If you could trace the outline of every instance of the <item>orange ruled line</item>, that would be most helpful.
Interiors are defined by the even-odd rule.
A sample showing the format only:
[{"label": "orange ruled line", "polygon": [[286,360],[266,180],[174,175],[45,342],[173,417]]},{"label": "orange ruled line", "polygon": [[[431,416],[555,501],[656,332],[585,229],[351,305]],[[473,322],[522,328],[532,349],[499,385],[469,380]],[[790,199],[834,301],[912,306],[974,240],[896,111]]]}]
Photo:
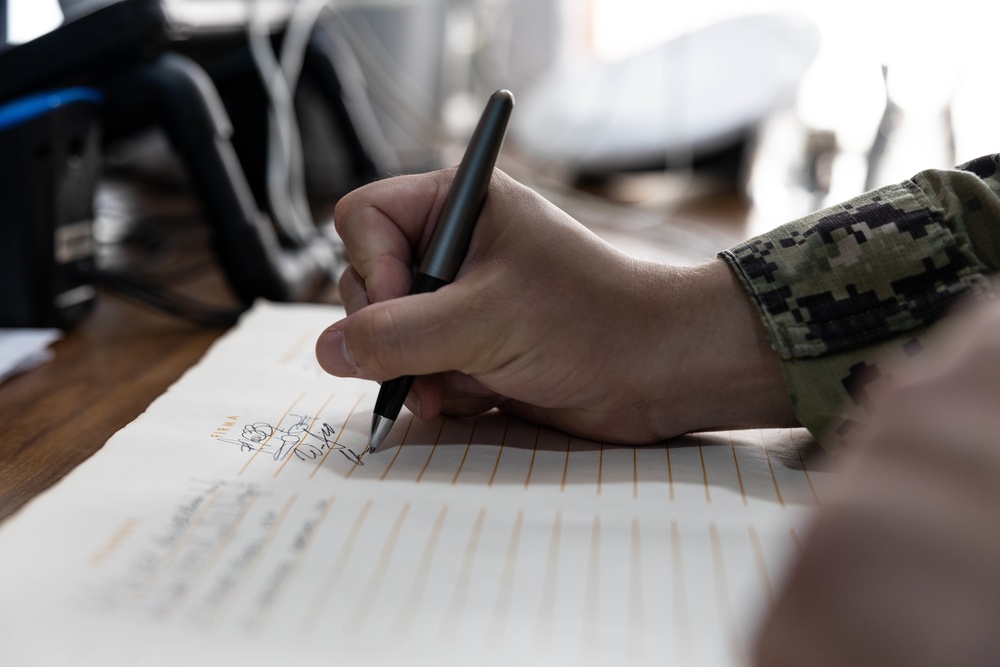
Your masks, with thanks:
[{"label": "orange ruled line", "polygon": [[533,467],[537,451],[538,442],[540,437],[541,428],[540,427],[536,429],[536,436],[535,436],[533,449],[528,471],[525,480],[524,487],[526,490],[529,486],[533,470]]},{"label": "orange ruled line", "polygon": [[[278,475],[293,457],[298,449],[302,441],[306,437],[305,433],[302,438],[295,446],[292,451],[281,464],[272,477],[277,477]],[[311,422],[307,431],[311,432],[313,429],[320,415],[332,399],[336,392],[332,392],[317,412]]]},{"label": "orange ruled line", "polygon": [[633,447],[633,497],[636,498],[638,497],[638,483],[637,460],[637,448]]},{"label": "orange ruled line", "polygon": [[178,611],[183,599],[189,592],[198,588],[194,582],[200,581],[216,563],[230,543],[249,512],[250,508],[262,494],[257,491],[252,493],[223,535],[213,547],[212,553],[197,565],[198,572],[188,579],[189,586],[177,597],[171,601],[171,608],[164,616],[173,617]]},{"label": "orange ruled line", "polygon": [[670,534],[672,569],[672,589],[673,595],[672,604],[673,610],[677,664],[686,665],[693,663],[693,640],[685,582],[683,555],[679,526],[677,520],[671,520]]},{"label": "orange ruled line", "polygon": [[[295,554],[291,568],[291,572],[297,572],[305,558],[307,552],[314,542],[316,535],[329,513],[332,506],[336,500],[336,495],[331,495],[326,501],[322,509],[314,521],[312,530]],[[260,631],[266,624],[268,620],[275,612],[277,598],[281,596],[284,589],[280,592],[276,592],[266,608],[259,610],[257,615],[248,626],[253,631]]]},{"label": "orange ruled line", "polygon": [[715,522],[710,522],[709,527],[711,548],[713,560],[716,588],[716,599],[719,615],[723,625],[726,629],[733,654],[741,666],[748,663],[735,628],[735,619],[732,604],[732,600],[726,573],[720,536]]},{"label": "orange ruled line", "polygon": [[[350,468],[344,476],[344,479],[349,479],[357,469],[362,466],[356,464]],[[363,460],[365,453],[367,453],[367,446],[365,446],[365,451],[359,456],[359,460]]]},{"label": "orange ruled line", "polygon": [[472,431],[461,460],[460,464],[453,477],[451,484],[456,485],[460,474],[463,469],[475,435],[475,431],[478,425],[478,417],[473,425]]},{"label": "orange ruled line", "polygon": [[498,470],[500,461],[508,432],[510,424],[509,418],[506,423],[500,446],[494,466],[487,486],[492,487]]},{"label": "orange ruled line", "polygon": [[792,435],[792,430],[789,428],[789,439],[795,449],[799,459],[800,465],[805,476],[809,487],[817,506],[822,506],[813,484],[803,456],[797,440]]},{"label": "orange ruled line", "polygon": [[640,525],[638,517],[632,517],[629,575],[628,645],[632,656],[641,659],[646,657],[646,629],[643,599],[643,592],[645,588],[643,584],[642,551],[641,546]]},{"label": "orange ruled line", "polygon": [[435,442],[429,454],[425,463],[417,477],[414,483],[419,483],[426,471],[440,441],[444,426],[446,422],[446,418],[442,417],[441,424],[435,440]]},{"label": "orange ruled line", "polygon": [[740,490],[744,506],[748,506],[748,501],[740,468],[735,450],[735,446],[733,442],[732,434],[730,431],[729,436],[732,454],[737,475]]},{"label": "orange ruled line", "polygon": [[503,568],[499,581],[499,593],[494,605],[489,626],[489,642],[494,649],[499,648],[503,643],[510,612],[517,566],[517,558],[524,521],[524,510],[519,510],[509,539],[505,555]]},{"label": "orange ruled line", "polygon": [[700,443],[700,438],[696,433],[695,438],[698,443],[699,454],[703,475],[703,483],[705,491],[706,502],[710,504],[711,502],[711,497],[707,474],[707,470],[705,465],[702,445]]},{"label": "orange ruled line", "polygon": [[138,597],[145,593],[155,582],[161,572],[170,567],[179,552],[189,540],[193,532],[200,524],[215,503],[225,492],[225,487],[214,492],[203,504],[184,530],[184,534],[178,539],[165,556],[156,566],[151,575],[141,586],[137,587],[134,597]]},{"label": "orange ruled line", "polygon": [[311,634],[320,620],[321,613],[332,598],[339,582],[343,575],[373,502],[370,498],[361,509],[345,539],[341,542],[339,551],[333,565],[316,592],[308,607],[300,626],[305,634]]},{"label": "orange ruled line", "polygon": [[563,472],[562,477],[560,491],[564,492],[566,487],[568,472],[568,466],[569,462],[572,437],[567,437],[567,446]]},{"label": "orange ruled line", "polygon": [[333,446],[329,447],[308,477],[311,479],[323,465],[330,454],[334,450],[334,446],[339,442],[339,439],[346,429],[346,425],[349,421],[358,406],[364,398],[364,394],[362,394],[351,409],[344,421],[333,442]]},{"label": "orange ruled line", "polygon": [[752,524],[748,527],[749,537],[753,550],[759,574],[769,603],[773,606],[775,601],[774,589],[770,577],[768,573],[761,543],[755,528]]},{"label": "orange ruled line", "polygon": [[409,633],[428,584],[436,550],[448,511],[448,506],[444,504],[431,530],[417,566],[417,570],[411,582],[409,590],[389,631],[389,635],[398,641],[406,639]]},{"label": "orange ruled line", "polygon": [[541,651],[548,650],[551,646],[553,626],[555,617],[556,593],[557,576],[559,559],[559,550],[561,537],[562,515],[561,511],[557,511],[553,523],[549,543],[544,580],[533,642],[534,647]]},{"label": "orange ruled line", "polygon": [[225,492],[225,488],[222,488],[209,497],[200,509],[194,518],[185,529],[183,537],[176,542],[168,553],[164,563],[161,563],[157,570],[162,568],[164,564],[169,565],[173,560],[178,552],[183,548],[190,538],[193,531],[199,525],[215,503]]},{"label": "orange ruled line", "polygon": [[599,458],[599,466],[597,480],[597,495],[601,495],[602,488],[603,468],[603,463],[604,443],[600,443]]},{"label": "orange ruled line", "polygon": [[282,364],[287,364],[291,362],[293,358],[297,355],[307,341],[307,340],[311,338],[312,334],[306,333],[301,336],[286,352],[282,357],[279,363]]},{"label": "orange ruled line", "polygon": [[674,484],[672,472],[672,468],[670,456],[670,450],[669,445],[665,448],[668,468],[669,498],[671,502],[675,500],[674,488]]},{"label": "orange ruled line", "polygon": [[804,546],[797,533],[794,528],[790,528],[790,534],[792,539],[797,549],[800,553],[804,552]]},{"label": "orange ruled line", "polygon": [[586,654],[595,655],[599,648],[600,614],[600,577],[601,569],[600,565],[601,545],[601,522],[599,514],[595,514],[592,526],[589,558],[587,568],[583,615],[583,644]]},{"label": "orange ruled line", "polygon": [[454,642],[457,632],[457,628],[463,612],[471,585],[473,571],[479,542],[485,522],[486,508],[481,508],[469,537],[457,576],[450,601],[439,629],[437,638],[439,643],[450,644]]},{"label": "orange ruled line", "polygon": [[407,425],[407,428],[400,443],[400,446],[396,448],[396,451],[392,459],[386,469],[379,478],[379,481],[384,481],[394,464],[402,450],[404,444],[407,438],[415,419],[415,417],[411,414],[410,418]]},{"label": "orange ruled line", "polygon": [[784,508],[785,504],[775,475],[770,457],[768,448],[764,439],[762,431],[758,431],[759,437],[765,453],[765,455],[776,493],[777,498],[782,508]]},{"label": "orange ruled line", "polygon": [[[238,473],[238,476],[241,476],[253,461],[259,453],[267,444],[273,436],[273,431],[257,448],[243,466]],[[274,427],[274,432],[276,432],[280,426],[282,421],[284,420],[299,401],[305,396],[306,392],[304,390],[287,409]]]},{"label": "orange ruled line", "polygon": [[273,543],[275,535],[283,524],[292,506],[298,500],[298,494],[294,493],[285,503],[274,522],[268,529],[260,548],[253,557],[251,564],[245,569],[238,584],[226,593],[227,600],[218,607],[214,614],[216,622],[221,622],[221,617],[225,615],[226,610],[230,609],[241,591],[245,588],[264,555]]},{"label": "orange ruled line", "polygon": [[410,509],[410,503],[405,503],[398,514],[387,536],[368,580],[353,609],[348,614],[347,620],[342,629],[342,634],[347,637],[356,638],[362,634],[368,623],[368,619],[375,604],[376,599],[385,581],[388,570]]}]

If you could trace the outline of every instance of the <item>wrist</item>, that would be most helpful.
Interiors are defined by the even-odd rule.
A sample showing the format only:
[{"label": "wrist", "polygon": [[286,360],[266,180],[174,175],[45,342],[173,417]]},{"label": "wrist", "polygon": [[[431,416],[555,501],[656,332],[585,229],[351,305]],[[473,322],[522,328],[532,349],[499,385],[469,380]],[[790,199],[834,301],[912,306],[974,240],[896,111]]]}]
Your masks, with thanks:
[{"label": "wrist", "polygon": [[720,258],[703,265],[679,269],[678,289],[669,291],[668,297],[673,303],[664,311],[672,314],[674,324],[670,341],[673,364],[667,383],[669,398],[684,409],[672,411],[683,420],[680,432],[748,428],[798,426],[782,373],[779,358],[771,346],[764,326],[748,295],[728,265]]}]

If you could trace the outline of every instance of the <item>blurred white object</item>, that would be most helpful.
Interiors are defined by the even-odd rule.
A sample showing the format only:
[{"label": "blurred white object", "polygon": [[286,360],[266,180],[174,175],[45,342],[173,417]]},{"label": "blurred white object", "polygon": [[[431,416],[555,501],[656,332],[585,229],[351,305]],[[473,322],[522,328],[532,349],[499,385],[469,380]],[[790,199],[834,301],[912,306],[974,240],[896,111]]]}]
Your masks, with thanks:
[{"label": "blurred white object", "polygon": [[61,338],[61,332],[56,329],[0,329],[0,383],[14,375],[31,369],[51,359],[53,354],[49,347],[51,343]]},{"label": "blurred white object", "polygon": [[1000,152],[1000,124],[996,120],[996,113],[1000,106],[1000,91],[991,82],[991,61],[987,59],[973,61],[962,75],[952,101],[951,111],[955,148],[955,163],[960,164],[987,154]]},{"label": "blurred white object", "polygon": [[879,60],[847,39],[826,35],[818,56],[803,78],[795,104],[772,115],[760,126],[745,169],[744,195],[753,203],[747,231],[747,235],[755,235],[829,205],[865,192],[869,173],[869,154],[877,138],[887,106],[885,82]]},{"label": "blurred white object", "polygon": [[0,43],[19,44],[32,40],[54,29],[60,25],[63,19],[63,15],[58,0],[7,0],[6,5],[7,14],[6,35],[0,35]]},{"label": "blurred white object", "polygon": [[518,118],[510,130],[524,151],[539,158],[556,161],[585,170],[625,169],[666,163],[727,147],[775,110],[793,99],[798,85],[819,50],[819,30],[809,21],[790,15],[767,14],[733,18],[684,35],[625,60],[613,63],[586,62],[556,69],[519,98]]}]

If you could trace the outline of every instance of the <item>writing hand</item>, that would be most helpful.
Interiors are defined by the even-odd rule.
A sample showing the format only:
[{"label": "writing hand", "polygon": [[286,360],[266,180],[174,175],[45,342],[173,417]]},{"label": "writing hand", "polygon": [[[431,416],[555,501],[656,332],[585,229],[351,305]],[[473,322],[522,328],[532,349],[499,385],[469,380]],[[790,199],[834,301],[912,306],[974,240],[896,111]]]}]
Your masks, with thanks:
[{"label": "writing hand", "polygon": [[379,181],[345,196],[334,215],[351,264],[339,283],[348,316],[327,329],[317,341],[317,358],[329,373],[381,381],[404,375],[418,375],[406,405],[424,420],[440,414],[471,415],[493,408],[584,436],[610,442],[646,443],[696,429],[794,423],[775,355],[746,296],[722,260],[683,269],[633,258],[616,250],[540,196],[497,170],[467,257],[455,281],[433,293],[408,296],[412,266],[426,243],[454,174],[451,170]]}]

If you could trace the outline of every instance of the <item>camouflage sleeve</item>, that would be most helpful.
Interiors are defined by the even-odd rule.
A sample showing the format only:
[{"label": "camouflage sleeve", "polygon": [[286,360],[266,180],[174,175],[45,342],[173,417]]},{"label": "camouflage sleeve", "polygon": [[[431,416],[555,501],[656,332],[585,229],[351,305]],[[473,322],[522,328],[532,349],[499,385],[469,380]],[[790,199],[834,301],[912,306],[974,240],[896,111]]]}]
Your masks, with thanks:
[{"label": "camouflage sleeve", "polygon": [[884,379],[886,365],[920,353],[922,335],[958,298],[990,296],[991,283],[987,276],[1000,270],[1000,154],[977,159],[952,170],[927,170],[904,182],[879,189],[790,223],[720,253],[739,276],[761,316],[776,351],[800,422],[825,444],[833,447],[866,417],[870,391]]}]

